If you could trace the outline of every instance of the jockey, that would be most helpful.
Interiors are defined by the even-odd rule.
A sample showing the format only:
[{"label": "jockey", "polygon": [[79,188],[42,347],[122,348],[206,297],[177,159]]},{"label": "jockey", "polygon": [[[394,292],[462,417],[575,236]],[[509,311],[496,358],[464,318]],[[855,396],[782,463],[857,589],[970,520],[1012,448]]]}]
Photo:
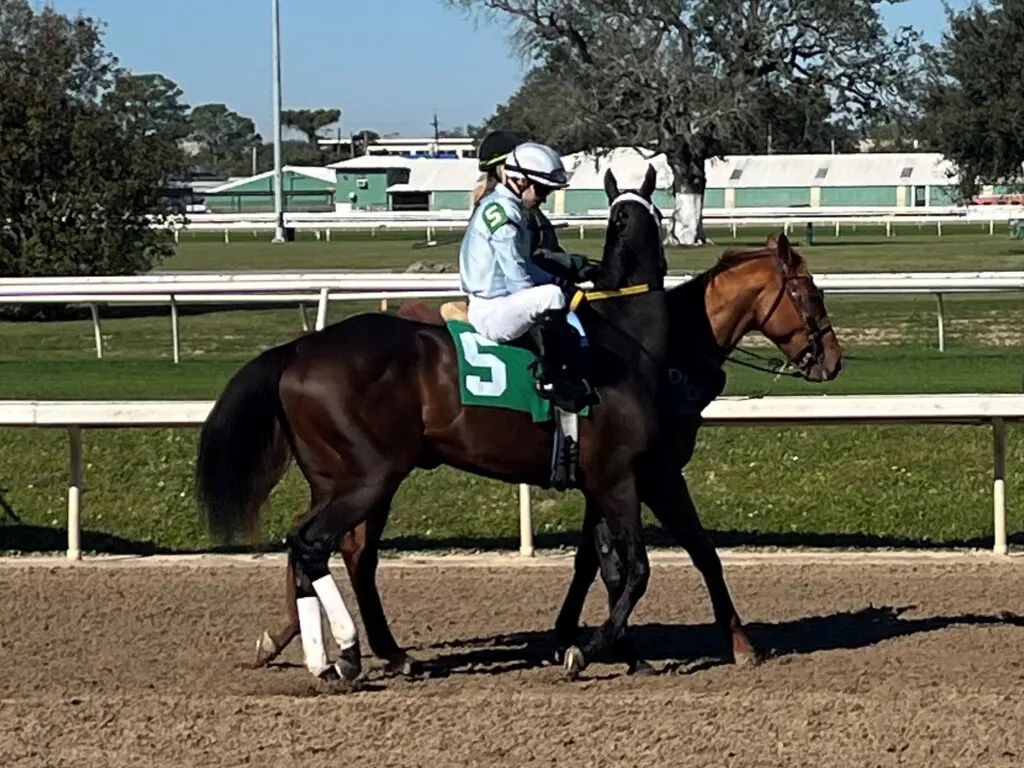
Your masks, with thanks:
[{"label": "jockey", "polygon": [[[593,279],[600,271],[600,264],[581,254],[566,253],[559,243],[556,230],[542,209],[538,206],[527,210],[527,225],[530,235],[530,261],[551,277],[542,282],[555,282],[565,289],[569,289],[577,283]],[[530,141],[525,134],[513,131],[502,130],[489,133],[482,140],[478,149],[478,169],[486,174],[474,192],[474,209],[482,197],[502,182],[501,173],[508,155],[517,145]]]},{"label": "jockey", "polygon": [[513,148],[496,171],[500,182],[479,199],[473,210],[459,253],[460,289],[469,297],[468,314],[470,322],[481,335],[498,343],[512,341],[529,332],[540,350],[538,393],[565,410],[576,412],[597,402],[596,395],[584,377],[576,375],[579,340],[567,321],[567,300],[564,292],[549,274],[538,268],[531,259],[530,212],[536,210],[553,190],[565,188],[569,179],[558,153],[546,145],[525,141]]}]

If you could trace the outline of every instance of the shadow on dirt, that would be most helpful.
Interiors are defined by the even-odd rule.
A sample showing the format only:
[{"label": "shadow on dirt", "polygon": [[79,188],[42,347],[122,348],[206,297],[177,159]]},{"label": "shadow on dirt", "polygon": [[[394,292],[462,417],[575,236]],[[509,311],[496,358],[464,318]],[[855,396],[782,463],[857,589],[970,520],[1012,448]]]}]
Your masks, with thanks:
[{"label": "shadow on dirt", "polygon": [[[899,607],[867,607],[853,612],[842,612],[773,623],[752,622],[746,625],[752,642],[763,659],[770,662],[783,661],[789,657],[835,650],[865,648],[890,640],[957,627],[982,626],[1010,626],[1024,628],[1024,616],[1004,612],[997,615],[968,614],[914,618],[903,616],[916,607],[910,605]],[[424,671],[433,678],[462,674],[499,674],[546,665],[552,662],[555,646],[553,631],[528,631],[518,633],[493,635],[433,644],[419,649],[423,662]],[[661,673],[692,673],[730,662],[726,658],[727,643],[714,624],[672,625],[655,623],[630,626],[630,636],[641,657],[652,663],[662,663]],[[583,641],[593,629],[585,628],[581,636]],[[622,659],[607,658],[594,661],[607,662]]]}]

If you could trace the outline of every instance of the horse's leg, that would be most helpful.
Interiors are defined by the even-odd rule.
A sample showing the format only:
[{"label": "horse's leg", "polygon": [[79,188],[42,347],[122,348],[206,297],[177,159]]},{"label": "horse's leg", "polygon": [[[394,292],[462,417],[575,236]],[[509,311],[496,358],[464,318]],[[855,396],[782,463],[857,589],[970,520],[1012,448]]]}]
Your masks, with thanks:
[{"label": "horse's leg", "polygon": [[295,574],[291,557],[287,559],[286,576],[285,599],[285,610],[286,614],[284,623],[276,633],[265,629],[257,641],[255,667],[263,667],[268,665],[280,655],[295,637],[299,635],[299,620],[297,612],[295,588]]},{"label": "horse's leg", "polygon": [[[370,513],[380,509],[381,502],[390,497],[396,487],[388,488],[380,476],[347,480],[343,488],[333,488],[325,501],[317,505],[292,529],[287,541],[295,575],[296,598],[303,649],[307,667],[313,675],[328,680],[340,678],[349,681],[357,679],[362,669],[358,632],[351,615],[330,572],[329,559],[345,533],[361,523]],[[319,606],[323,606],[333,636],[340,649],[339,660],[333,665],[327,666],[321,638]]]},{"label": "horse's leg", "polygon": [[[253,666],[257,668],[266,666],[276,659],[299,634],[299,620],[296,599],[296,579],[291,558],[289,557],[286,568],[285,601],[286,616],[283,624],[277,632],[264,631],[257,642],[256,660]],[[344,557],[347,549],[357,549],[356,539],[361,536],[363,525],[344,535],[341,545],[341,552]],[[367,632],[369,643],[373,649],[374,636],[368,627]],[[293,522],[294,526],[304,515],[298,515]],[[346,566],[348,561],[346,556]]]},{"label": "horse's leg", "polygon": [[376,583],[376,573],[379,561],[379,543],[386,524],[391,502],[390,496],[372,512],[365,523],[346,535],[342,543],[341,551],[355,594],[366,633],[369,646],[374,655],[386,661],[389,671],[398,671],[405,675],[414,674],[415,660],[399,647],[391,632],[385,615]]},{"label": "horse's leg", "polygon": [[708,589],[716,623],[729,640],[735,664],[751,665],[757,662],[757,656],[738,614],[725,581],[721,562],[716,550],[701,523],[695,506],[690,495],[685,479],[682,475],[670,474],[644,487],[644,500],[655,515],[682,547],[686,549],[694,565],[702,575]]},{"label": "horse's leg", "polygon": [[564,665],[567,675],[574,679],[585,667],[588,660],[607,654],[625,632],[629,616],[646,589],[649,580],[650,566],[643,542],[640,520],[640,505],[634,474],[629,472],[599,495],[593,497],[608,528],[610,547],[597,546],[603,578],[610,574],[618,579],[608,584],[610,596],[617,593],[608,618],[593,634],[583,648],[573,646],[566,651]]},{"label": "horse's leg", "polygon": [[560,661],[564,656],[565,649],[574,644],[578,636],[581,616],[587,594],[598,572],[600,565],[595,537],[599,518],[594,503],[587,498],[584,521],[574,561],[574,569],[572,579],[555,623],[556,660]]},{"label": "horse's leg", "polygon": [[[563,661],[566,649],[574,644],[579,634],[580,618],[587,594],[599,570],[607,590],[609,611],[613,608],[625,585],[623,558],[619,552],[614,551],[611,534],[606,523],[599,519],[595,504],[588,497],[580,544],[577,549],[573,577],[555,625],[556,643],[555,659],[559,664]],[[644,675],[652,671],[651,666],[639,658],[626,627],[614,641],[611,653],[612,657],[627,663],[630,674]],[[607,555],[602,561],[598,555],[599,551]]]}]

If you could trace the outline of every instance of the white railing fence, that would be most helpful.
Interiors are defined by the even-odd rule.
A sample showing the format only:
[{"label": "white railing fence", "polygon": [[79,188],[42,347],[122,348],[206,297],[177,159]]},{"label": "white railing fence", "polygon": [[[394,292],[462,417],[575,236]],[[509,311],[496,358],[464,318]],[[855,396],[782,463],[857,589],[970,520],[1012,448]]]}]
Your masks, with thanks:
[{"label": "white railing fence", "polygon": [[[829,228],[839,237],[844,226],[856,230],[857,226],[884,227],[887,238],[895,236],[898,229],[934,227],[936,235],[943,236],[943,225],[977,224],[991,235],[996,234],[997,224],[1006,225],[1024,216],[1024,208],[1017,206],[936,206],[925,209],[870,206],[755,208],[706,208],[702,213],[706,228],[728,228],[735,239],[742,228],[780,225],[787,234],[810,224],[816,229]],[[288,212],[284,214],[285,226],[298,232],[312,232],[316,238],[331,241],[332,231],[363,231],[371,235],[390,230],[401,231],[424,230],[426,243],[433,241],[439,231],[464,228],[470,210],[436,210],[432,211],[372,211]],[[176,241],[180,242],[182,232],[221,232],[225,243],[231,243],[231,232],[269,233],[275,229],[274,213],[204,213],[191,214],[157,226],[168,227],[174,231]],[[549,212],[549,218],[556,226],[578,229],[579,239],[584,239],[586,230],[605,227],[608,214],[607,209],[591,209],[585,212],[572,214]],[[671,215],[671,210],[661,209],[664,215]]]},{"label": "white railing fence", "polygon": [[[1024,394],[956,394],[952,395],[919,395],[777,396],[753,399],[726,397],[712,402],[703,413],[708,427],[776,427],[806,425],[945,424],[990,426],[993,434],[993,554],[1007,555],[1006,477],[1007,423],[1024,421]],[[207,401],[0,401],[0,427],[66,429],[69,441],[69,477],[67,493],[68,560],[81,559],[81,502],[83,482],[83,430],[97,428],[201,427],[214,404]],[[530,486],[519,485],[520,553],[528,557],[534,553]]]},{"label": "white railing fence", "polygon": [[[385,310],[389,301],[417,298],[432,299],[461,297],[457,274],[432,274],[372,272],[314,272],[274,273],[249,272],[245,273],[187,273],[75,278],[11,278],[0,283],[0,304],[63,303],[90,306],[97,358],[104,357],[99,308],[102,304],[169,305],[173,362],[180,361],[180,329],[178,307],[184,304],[237,304],[298,305],[303,330],[310,330],[305,308],[316,305],[315,329],[326,326],[331,301],[374,300]],[[846,273],[826,273],[815,276],[816,285],[830,294],[933,294],[936,298],[937,343],[940,351],[945,351],[945,294],[1024,290],[1024,271],[982,272]],[[670,288],[691,278],[690,274],[670,274],[666,282]]]}]

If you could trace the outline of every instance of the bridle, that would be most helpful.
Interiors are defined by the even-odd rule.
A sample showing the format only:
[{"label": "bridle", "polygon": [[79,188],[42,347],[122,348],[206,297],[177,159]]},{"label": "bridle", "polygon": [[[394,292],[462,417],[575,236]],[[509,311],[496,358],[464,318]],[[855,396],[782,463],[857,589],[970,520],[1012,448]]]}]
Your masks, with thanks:
[{"label": "bridle", "polygon": [[[609,220],[616,205],[624,202],[634,202],[639,204],[646,209],[654,220],[660,234],[663,217],[660,211],[654,203],[634,191],[621,191],[611,203],[609,207]],[[659,236],[659,256],[660,262],[663,272],[667,272],[667,260],[664,249],[664,244]]]},{"label": "bridle", "polygon": [[[646,283],[610,290],[577,290],[570,302],[570,309],[574,310],[585,301],[596,301],[624,296],[637,295],[657,290]],[[611,219],[615,206],[628,201],[638,203],[645,208],[655,221],[660,231],[661,213],[653,203],[634,191],[622,191],[611,202],[609,206],[609,222]],[[660,263],[663,273],[667,264],[664,252],[664,247],[659,237],[659,253]]]},{"label": "bridle", "polygon": [[[801,348],[792,360],[764,355],[732,345],[725,359],[736,364],[775,376],[773,382],[782,376],[800,378],[806,368],[824,355],[824,336],[834,330],[830,320],[821,325],[809,303],[813,281],[811,276],[792,271],[782,261],[780,268],[782,283],[780,290],[762,324],[766,325],[768,321],[781,304],[783,297],[788,296],[798,314],[807,343]],[[771,363],[775,367],[764,367],[730,357],[732,351],[739,352],[753,358]],[[807,290],[799,291],[798,286],[810,286]]]},{"label": "bridle", "polygon": [[[609,290],[589,290],[577,289],[570,302],[570,310],[575,311],[583,302],[594,302],[614,298],[652,293],[665,290],[661,287],[652,286],[648,283],[642,283]],[[621,191],[609,204],[609,222],[615,206],[627,201],[639,203],[653,218],[660,232],[661,213],[653,203],[634,191]],[[659,358],[654,355],[640,342],[628,334],[624,334],[630,338],[647,358],[656,362]],[[663,275],[667,270],[667,263],[661,238],[659,236],[659,265]],[[623,333],[614,323],[608,323],[607,318],[602,318],[611,328]]]}]

